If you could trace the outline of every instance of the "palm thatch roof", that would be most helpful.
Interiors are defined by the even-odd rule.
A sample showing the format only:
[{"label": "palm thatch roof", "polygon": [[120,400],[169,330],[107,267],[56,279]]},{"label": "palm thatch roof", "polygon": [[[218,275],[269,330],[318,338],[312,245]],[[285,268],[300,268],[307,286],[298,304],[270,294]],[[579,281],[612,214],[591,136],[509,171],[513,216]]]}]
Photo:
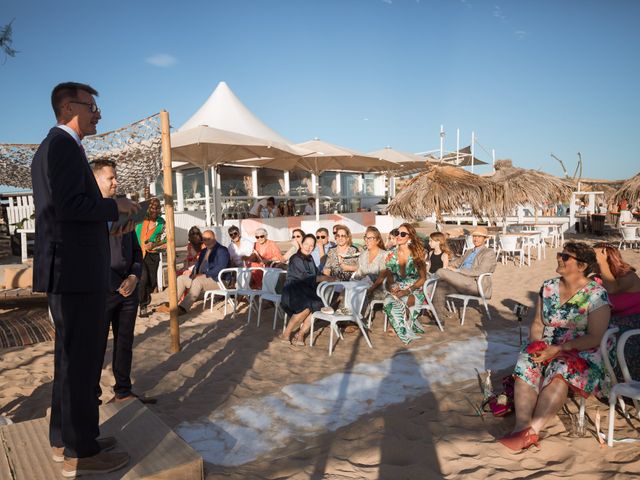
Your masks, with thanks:
[{"label": "palm thatch roof", "polygon": [[512,212],[517,206],[528,204],[538,207],[543,207],[550,203],[555,203],[569,200],[574,187],[570,182],[540,171],[513,167],[511,160],[498,160],[495,165],[496,171],[493,175],[485,177],[497,187],[496,196],[492,201],[485,205],[485,209],[497,215],[505,216]]},{"label": "palm thatch roof", "polygon": [[402,217],[409,220],[420,220],[435,213],[439,221],[442,221],[442,211],[456,211],[466,205],[470,207],[475,214],[481,215],[484,207],[494,195],[494,185],[486,179],[454,166],[441,164],[429,166],[426,171],[411,179],[396,196],[388,207],[388,212],[393,215]]},{"label": "palm thatch roof", "polygon": [[629,202],[630,205],[635,205],[640,198],[640,172],[633,177],[625,181],[620,188],[616,193],[613,198],[614,202],[618,203],[625,199]]}]

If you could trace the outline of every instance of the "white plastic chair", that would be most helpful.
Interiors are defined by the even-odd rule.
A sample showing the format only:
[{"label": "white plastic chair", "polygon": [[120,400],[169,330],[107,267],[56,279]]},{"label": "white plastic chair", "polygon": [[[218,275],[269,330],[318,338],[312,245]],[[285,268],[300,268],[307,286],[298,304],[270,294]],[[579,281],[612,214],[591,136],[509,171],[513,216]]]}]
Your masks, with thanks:
[{"label": "white plastic chair", "polygon": [[[257,316],[257,326],[260,325],[262,305],[263,300],[270,301],[274,304],[273,330],[276,328],[277,316],[280,310],[281,294],[276,291],[279,280],[282,275],[286,275],[287,271],[276,268],[265,268],[262,283],[262,289],[259,293],[259,298]],[[282,313],[284,322],[283,327],[283,332],[286,327],[287,321],[287,315],[283,310]]]},{"label": "white plastic chair", "polygon": [[465,243],[463,248],[462,255],[464,255],[468,250],[472,250],[476,247],[475,246],[473,242],[473,237],[470,235],[466,235],[465,238]]},{"label": "white plastic chair", "polygon": [[636,244],[640,244],[640,238],[637,233],[637,227],[629,226],[623,226],[625,227],[620,227],[620,231],[622,238],[619,244],[619,249],[626,249],[626,245],[630,244],[632,249]]},{"label": "white plastic chair", "polygon": [[640,399],[640,381],[632,379],[630,375],[624,354],[624,348],[627,341],[632,336],[640,334],[640,329],[633,329],[627,331],[619,337],[617,348],[617,357],[625,382],[616,384],[611,390],[609,398],[609,422],[607,440],[608,446],[612,448],[614,440],[613,436],[615,413],[615,407],[617,398],[622,396],[631,398],[635,406],[638,418],[640,418],[640,412],[638,400]]},{"label": "white plastic chair", "polygon": [[[425,301],[423,304],[414,306],[409,308],[409,312],[412,313],[416,311],[421,312],[422,310],[426,310],[430,312],[435,320],[437,324],[440,331],[444,331],[443,327],[435,309],[432,303],[432,299],[434,294],[437,287],[438,277],[432,277],[425,282],[423,286],[423,292],[425,296]],[[386,327],[387,319],[385,315],[385,330],[386,332]]]},{"label": "white plastic chair", "polygon": [[330,307],[330,301],[334,291],[337,286],[341,286],[344,288],[345,298],[344,304],[350,309],[350,313],[341,314],[336,312],[330,314],[319,311],[313,312],[311,317],[310,346],[313,346],[313,341],[315,321],[320,320],[327,321],[330,325],[329,355],[332,355],[333,347],[333,337],[334,331],[341,340],[342,335],[338,327],[338,323],[343,322],[353,322],[357,324],[365,339],[369,347],[373,348],[362,321],[362,310],[366,296],[367,285],[354,285],[354,282],[321,282],[317,288],[317,292],[326,307]]},{"label": "white plastic chair", "polygon": [[542,241],[549,241],[551,247],[554,248],[558,245],[559,241],[559,237],[555,228],[556,227],[550,226],[540,225],[535,228],[540,231],[542,235]]},{"label": "white plastic chair", "polygon": [[453,312],[455,305],[453,301],[455,299],[463,301],[462,315],[460,317],[460,324],[463,325],[466,313],[467,304],[472,300],[478,301],[478,304],[482,303],[486,312],[488,318],[491,320],[491,315],[489,310],[487,301],[482,284],[482,279],[487,278],[492,279],[492,273],[484,273],[479,276],[477,280],[477,284],[479,296],[463,294],[449,294],[446,296],[448,309]]},{"label": "white plastic chair", "polygon": [[501,235],[499,238],[499,245],[496,257],[496,259],[502,257],[502,263],[505,264],[506,260],[505,256],[509,256],[510,253],[514,258],[515,263],[515,255],[519,254],[520,258],[519,263],[520,268],[523,264],[524,256],[524,252],[523,248],[518,246],[518,235]]},{"label": "white plastic chair", "polygon": [[[370,302],[369,307],[369,312],[367,325],[367,329],[371,330],[371,325],[374,314],[374,310],[376,306],[384,306],[384,299],[375,299]],[[384,329],[386,332],[387,318],[386,314],[383,308],[384,322]],[[386,292],[386,287],[387,279],[385,278],[382,284],[382,289]]]},{"label": "white plastic chair", "polygon": [[[251,277],[251,273],[250,269],[246,268],[230,267],[232,268],[225,268],[220,271],[218,277],[218,282],[219,288],[205,291],[204,295],[203,310],[206,308],[207,301],[210,300],[210,311],[213,311],[214,297],[217,296],[223,296],[224,298],[225,306],[224,315],[227,316],[227,304],[230,303],[233,308],[233,317],[235,317],[236,311],[237,298],[235,298],[238,289],[249,288]],[[235,287],[231,289],[227,288],[223,281],[223,277],[229,275],[235,275]]]},{"label": "white plastic chair", "polygon": [[532,234],[522,237],[523,242],[522,245],[523,250],[526,250],[526,255],[527,265],[530,266],[531,262],[531,250],[534,249],[536,250],[536,259],[539,260],[542,258],[546,258],[546,242],[542,238],[541,232],[532,232]]},{"label": "white plastic chair", "polygon": [[254,306],[254,302],[257,296],[258,296],[262,290],[250,288],[250,282],[251,278],[254,271],[263,271],[263,277],[264,279],[264,274],[267,269],[266,267],[249,267],[241,270],[248,272],[248,281],[244,282],[241,286],[237,288],[234,294],[235,298],[235,302],[237,306],[239,296],[243,296],[247,297],[248,301],[248,308],[247,325],[250,324],[251,317]]}]

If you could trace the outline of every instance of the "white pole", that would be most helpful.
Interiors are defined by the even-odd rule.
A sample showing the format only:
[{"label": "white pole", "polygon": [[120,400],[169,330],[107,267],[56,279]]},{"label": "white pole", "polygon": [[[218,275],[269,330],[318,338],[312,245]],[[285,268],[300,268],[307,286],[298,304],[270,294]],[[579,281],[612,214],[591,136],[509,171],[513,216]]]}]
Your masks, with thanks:
[{"label": "white pole", "polygon": [[206,215],[205,222],[205,226],[211,226],[210,219],[211,216],[210,197],[209,171],[206,167],[203,169],[204,173],[205,195],[205,209]]},{"label": "white pole", "polygon": [[283,194],[288,197],[290,194],[290,176],[289,171],[284,171],[284,190]]},{"label": "white pole", "polygon": [[495,174],[495,164],[496,160],[495,155],[495,149],[492,149],[492,161],[493,171]]},{"label": "white pole", "polygon": [[445,126],[441,125],[440,132],[440,158],[441,162],[443,158],[444,142],[444,138],[445,134],[444,131],[444,127]]},{"label": "white pole", "polygon": [[222,214],[222,208],[221,185],[221,176],[219,172],[219,168],[216,166],[214,170],[215,176],[215,187],[214,194],[216,197],[216,203],[217,207],[216,214],[216,218],[219,219],[220,225],[224,224],[223,223]]},{"label": "white pole", "polygon": [[210,177],[212,189],[213,214],[214,220],[212,225],[218,225],[220,221],[218,214],[219,207],[218,203],[218,199],[216,193],[217,188],[216,187],[216,166],[212,166],[210,169]]},{"label": "white pole", "polygon": [[459,159],[460,141],[460,128],[456,129],[456,165],[460,164],[459,163]]},{"label": "white pole", "polygon": [[474,173],[474,164],[475,146],[475,134],[476,133],[472,132],[471,141],[471,173]]},{"label": "white pole", "polygon": [[321,175],[312,174],[312,178],[314,187],[315,197],[315,212],[316,228],[319,228],[320,214],[319,209],[320,211],[319,192],[319,176]]},{"label": "white pole", "polygon": [[[177,200],[176,211],[180,212],[184,211],[184,201],[183,178],[183,173],[179,171],[175,171],[176,179],[176,184]],[[155,197],[155,190],[153,194]],[[154,191],[155,189],[155,183],[154,185]]]},{"label": "white pole", "polygon": [[253,196],[256,200],[257,202],[258,192],[258,172],[257,168],[252,168],[252,187],[253,193],[252,191]]}]

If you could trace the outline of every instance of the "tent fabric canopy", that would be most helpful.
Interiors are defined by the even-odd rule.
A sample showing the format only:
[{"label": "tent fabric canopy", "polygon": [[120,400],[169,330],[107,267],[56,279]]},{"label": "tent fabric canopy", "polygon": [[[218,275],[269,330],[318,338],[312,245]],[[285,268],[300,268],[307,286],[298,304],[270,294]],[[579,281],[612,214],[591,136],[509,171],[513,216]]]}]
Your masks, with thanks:
[{"label": "tent fabric canopy", "polygon": [[394,148],[388,147],[368,153],[367,155],[398,164],[400,168],[392,173],[396,175],[407,175],[411,173],[417,173],[423,170],[436,161],[428,157],[422,157],[418,155],[393,149]]},{"label": "tent fabric canopy", "polygon": [[[161,171],[161,130],[159,113],[113,131],[83,138],[83,143],[88,161],[107,159],[116,162],[118,177],[118,194],[131,193],[141,190],[155,180]],[[32,189],[30,168],[33,157],[39,145],[35,144],[0,144],[0,168],[2,172],[2,184],[20,188]]]},{"label": "tent fabric canopy", "polygon": [[457,152],[452,152],[447,154],[443,156],[442,161],[448,163],[459,166],[483,165],[487,165],[487,162],[482,161],[472,156],[471,151],[471,146],[468,146],[461,149]]}]

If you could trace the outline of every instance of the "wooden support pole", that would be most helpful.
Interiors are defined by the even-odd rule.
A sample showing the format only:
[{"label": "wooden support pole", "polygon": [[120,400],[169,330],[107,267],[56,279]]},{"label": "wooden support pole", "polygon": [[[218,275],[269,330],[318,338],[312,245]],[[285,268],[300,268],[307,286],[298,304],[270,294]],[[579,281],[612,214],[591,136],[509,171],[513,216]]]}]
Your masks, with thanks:
[{"label": "wooden support pole", "polygon": [[175,238],[174,203],[173,195],[171,150],[169,112],[162,110],[160,114],[161,119],[162,137],[162,153],[163,169],[164,191],[164,200],[167,242],[167,270],[169,293],[171,346],[171,352],[176,353],[180,351],[180,344],[178,314],[177,291]]}]

